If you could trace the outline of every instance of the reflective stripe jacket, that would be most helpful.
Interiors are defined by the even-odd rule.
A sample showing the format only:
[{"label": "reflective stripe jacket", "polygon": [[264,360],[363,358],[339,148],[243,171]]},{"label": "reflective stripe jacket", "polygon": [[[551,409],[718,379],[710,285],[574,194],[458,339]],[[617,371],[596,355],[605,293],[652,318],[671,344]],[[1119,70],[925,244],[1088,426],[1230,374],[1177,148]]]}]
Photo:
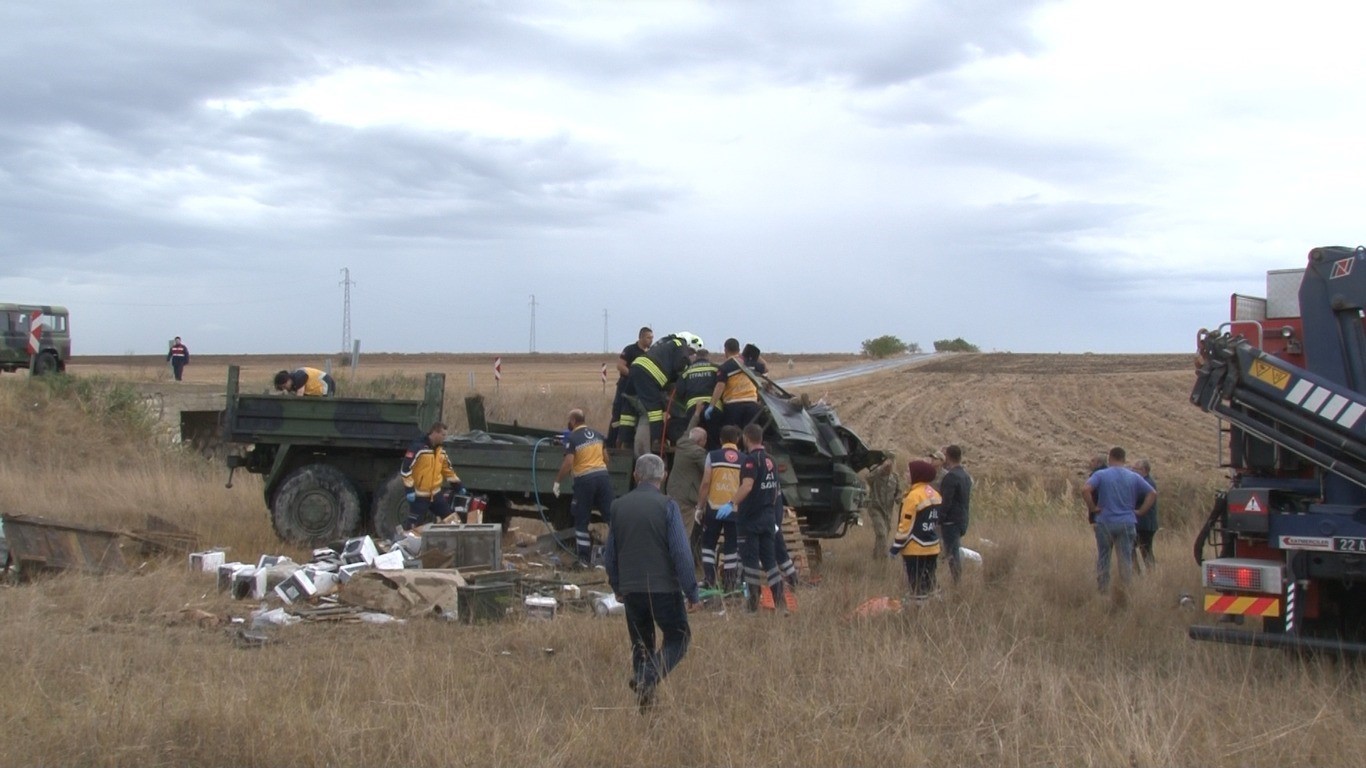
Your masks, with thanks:
[{"label": "reflective stripe jacket", "polygon": [[902,503],[901,514],[893,546],[904,557],[936,555],[941,551],[938,527],[941,496],[927,483],[917,483],[910,489]]},{"label": "reflective stripe jacket", "polygon": [[690,347],[676,336],[670,335],[653,344],[646,352],[635,359],[631,365],[645,369],[661,388],[676,381],[687,366]]},{"label": "reflective stripe jacket", "polygon": [[443,480],[459,484],[459,478],[454,471],[442,446],[433,447],[425,436],[413,443],[405,454],[401,467],[400,474],[405,487],[412,490],[420,497],[429,498],[441,487]]}]

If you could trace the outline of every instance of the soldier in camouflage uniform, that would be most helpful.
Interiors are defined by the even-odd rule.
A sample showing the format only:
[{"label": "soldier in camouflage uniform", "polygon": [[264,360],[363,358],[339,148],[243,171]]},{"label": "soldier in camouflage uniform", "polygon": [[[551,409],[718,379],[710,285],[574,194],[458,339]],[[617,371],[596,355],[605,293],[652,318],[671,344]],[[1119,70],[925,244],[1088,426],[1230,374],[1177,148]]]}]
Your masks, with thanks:
[{"label": "soldier in camouflage uniform", "polygon": [[879,561],[885,559],[888,546],[888,536],[891,529],[893,519],[899,514],[901,500],[905,490],[901,475],[896,469],[895,453],[887,452],[885,461],[869,471],[866,480],[868,487],[868,509],[874,531],[875,539],[872,556]]}]

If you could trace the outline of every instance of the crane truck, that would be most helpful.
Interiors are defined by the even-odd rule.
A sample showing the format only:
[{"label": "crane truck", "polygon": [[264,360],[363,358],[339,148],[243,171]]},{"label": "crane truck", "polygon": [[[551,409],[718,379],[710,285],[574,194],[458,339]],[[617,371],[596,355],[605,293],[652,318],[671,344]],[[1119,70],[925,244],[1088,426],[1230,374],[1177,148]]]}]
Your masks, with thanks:
[{"label": "crane truck", "polygon": [[1189,628],[1192,639],[1264,647],[1358,655],[1366,652],[1366,319],[1366,247],[1334,247],[1311,249],[1306,268],[1268,272],[1266,297],[1231,296],[1229,322],[1198,333],[1199,367],[1190,402],[1220,418],[1221,464],[1230,470],[1230,486],[1219,492],[1195,542],[1194,556],[1201,569],[1204,611],[1216,620]]}]

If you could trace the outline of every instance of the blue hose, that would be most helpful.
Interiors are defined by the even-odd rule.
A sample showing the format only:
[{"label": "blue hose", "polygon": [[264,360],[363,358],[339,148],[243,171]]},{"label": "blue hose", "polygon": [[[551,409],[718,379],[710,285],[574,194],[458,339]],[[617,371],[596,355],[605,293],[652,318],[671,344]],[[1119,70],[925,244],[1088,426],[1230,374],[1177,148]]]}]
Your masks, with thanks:
[{"label": "blue hose", "polygon": [[568,554],[573,556],[577,560],[578,555],[576,551],[570,549],[555,535],[555,531],[545,515],[544,508],[541,501],[537,479],[537,464],[536,459],[540,445],[548,441],[553,441],[553,437],[542,437],[533,446],[531,466],[531,475],[534,499],[540,516],[554,542]]}]

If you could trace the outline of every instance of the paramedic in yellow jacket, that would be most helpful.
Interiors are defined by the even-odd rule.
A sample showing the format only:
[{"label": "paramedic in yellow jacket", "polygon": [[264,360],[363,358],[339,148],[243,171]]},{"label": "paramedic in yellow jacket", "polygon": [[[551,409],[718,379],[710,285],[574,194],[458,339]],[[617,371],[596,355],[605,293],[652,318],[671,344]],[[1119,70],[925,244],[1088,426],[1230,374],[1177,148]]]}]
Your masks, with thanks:
[{"label": "paramedic in yellow jacket", "polygon": [[938,556],[941,549],[938,528],[941,499],[940,494],[929,484],[935,479],[935,468],[928,461],[916,460],[909,463],[908,469],[911,486],[902,503],[899,523],[890,553],[893,557],[900,555],[903,561],[912,599],[924,599],[934,592],[936,587],[935,574]]},{"label": "paramedic in yellow jacket", "polygon": [[330,397],[336,395],[336,384],[332,377],[325,372],[314,368],[304,367],[293,371],[281,370],[274,377],[274,389],[300,395],[314,397]]},{"label": "paramedic in yellow jacket", "polygon": [[607,466],[603,435],[587,426],[584,413],[580,408],[569,411],[567,426],[569,430],[565,438],[565,455],[552,486],[553,496],[560,497],[560,483],[572,473],[573,478],[571,508],[575,529],[577,565],[586,568],[591,564],[592,541],[589,527],[592,510],[597,508],[604,522],[610,523],[610,509],[615,497]]},{"label": "paramedic in yellow jacket", "polygon": [[402,525],[405,532],[429,521],[431,517],[440,520],[451,515],[452,510],[446,495],[441,493],[443,484],[449,483],[457,494],[465,495],[465,489],[450,463],[443,446],[447,433],[447,426],[441,422],[435,422],[424,436],[415,441],[406,452],[401,465],[400,476],[407,491],[406,498],[410,510]]}]

